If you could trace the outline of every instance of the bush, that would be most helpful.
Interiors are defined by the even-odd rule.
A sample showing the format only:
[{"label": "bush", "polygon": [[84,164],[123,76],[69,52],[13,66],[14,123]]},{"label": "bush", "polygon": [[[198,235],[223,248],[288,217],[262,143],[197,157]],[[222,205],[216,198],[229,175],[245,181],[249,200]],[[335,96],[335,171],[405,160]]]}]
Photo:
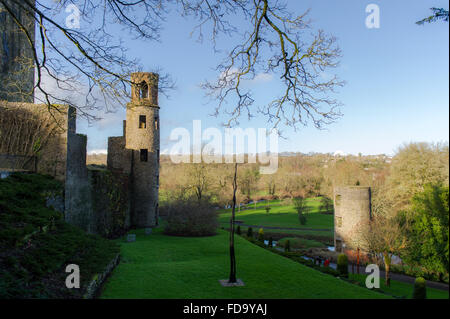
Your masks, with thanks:
[{"label": "bush", "polygon": [[241,235],[241,230],[240,225],[238,225],[236,230],[236,234]]},{"label": "bush", "polygon": [[286,240],[284,248],[285,248],[285,252],[290,252],[290,240]]},{"label": "bush", "polygon": [[167,223],[163,233],[168,235],[181,236],[208,236],[215,235],[219,225],[218,221],[218,217],[216,213],[209,202],[205,201],[201,202],[183,199],[179,199],[170,205],[167,210]]},{"label": "bush", "polygon": [[273,247],[273,238],[271,237],[269,237],[268,244],[269,247]]},{"label": "bush", "polygon": [[426,280],[422,277],[417,277],[414,284],[413,299],[426,299]]},{"label": "bush", "polygon": [[265,209],[267,214],[270,212],[271,208],[270,206],[266,206]]},{"label": "bush", "polygon": [[340,275],[344,277],[348,277],[348,258],[345,254],[341,254],[338,256],[337,265],[337,269]]},{"label": "bush", "polygon": [[258,241],[263,242],[264,242],[264,233],[263,228],[260,228],[258,232]]},{"label": "bush", "polygon": [[252,227],[248,227],[247,232],[247,237],[252,238],[253,236],[253,232]]}]

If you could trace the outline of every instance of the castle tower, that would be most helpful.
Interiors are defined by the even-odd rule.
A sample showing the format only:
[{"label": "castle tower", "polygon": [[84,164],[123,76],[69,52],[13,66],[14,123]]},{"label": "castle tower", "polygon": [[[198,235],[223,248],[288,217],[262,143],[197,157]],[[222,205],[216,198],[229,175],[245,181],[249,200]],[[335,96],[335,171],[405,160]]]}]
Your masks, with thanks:
[{"label": "castle tower", "polygon": [[131,151],[131,181],[132,185],[131,212],[131,225],[138,228],[145,227],[155,227],[158,223],[158,206],[159,172],[160,138],[158,95],[158,85],[159,75],[152,73],[148,73],[140,72],[131,74],[132,87],[131,92],[131,102],[127,104],[127,111],[125,129],[125,148]]},{"label": "castle tower", "polygon": [[[0,100],[5,100],[11,102],[25,102],[34,103],[33,92],[35,72],[34,68],[33,51],[28,39],[35,41],[35,22],[33,13],[21,9],[17,3],[10,0],[5,1],[6,6],[0,5]],[[27,31],[28,36],[20,29],[14,18],[18,20]],[[31,0],[30,3],[34,5],[35,0]]]},{"label": "castle tower", "polygon": [[371,188],[362,186],[348,186],[346,187],[337,187],[334,191],[334,242],[336,251],[342,252],[344,247],[349,249],[364,248],[364,241],[361,237],[361,227],[371,221]]}]

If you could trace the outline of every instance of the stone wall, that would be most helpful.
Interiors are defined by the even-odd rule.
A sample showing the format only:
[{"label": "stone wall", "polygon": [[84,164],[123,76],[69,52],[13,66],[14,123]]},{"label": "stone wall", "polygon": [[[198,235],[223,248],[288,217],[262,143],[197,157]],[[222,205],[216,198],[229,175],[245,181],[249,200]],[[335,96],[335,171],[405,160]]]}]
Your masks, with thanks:
[{"label": "stone wall", "polygon": [[[62,181],[65,179],[66,170],[67,148],[67,137],[68,131],[75,132],[76,120],[75,109],[67,106],[62,106],[56,105],[49,109],[46,105],[39,104],[12,102],[0,101],[0,153],[5,160],[1,162],[1,168],[20,169],[30,169],[30,165],[29,161],[19,161],[20,157],[32,157],[36,159],[35,169],[38,173],[47,174],[52,176]],[[8,161],[12,164],[8,164],[7,157],[10,159],[16,157],[17,161]]]},{"label": "stone wall", "polygon": [[155,73],[143,72],[136,72],[131,74],[132,87],[131,88],[131,97],[132,101],[136,102],[137,101],[144,102],[144,101],[151,105],[158,106],[158,89],[159,75]]},{"label": "stone wall", "polygon": [[91,185],[92,199],[92,208],[94,213],[95,227],[95,232],[100,235],[107,238],[116,238],[126,233],[130,226],[130,190],[129,175],[120,173],[115,171],[103,170],[89,170],[89,177]]},{"label": "stone wall", "polygon": [[[35,21],[33,15],[26,11],[20,9],[18,5],[12,1],[6,0],[6,4],[7,8],[0,4],[0,38],[1,42],[0,49],[0,100],[4,100],[12,102],[33,102],[34,68],[33,50],[29,42],[30,38],[34,44],[35,36]],[[25,28],[29,37],[21,30],[14,20],[12,15],[16,17]],[[34,0],[30,1],[33,5]]]},{"label": "stone wall", "polygon": [[86,136],[77,134],[71,132],[68,134],[67,163],[67,172],[65,186],[65,221],[71,224],[81,228],[86,231],[91,233],[95,233],[95,226],[94,215],[92,209],[92,204],[91,187],[88,176],[88,170],[86,164],[86,154],[87,138]]},{"label": "stone wall", "polygon": [[336,251],[343,251],[343,244],[348,249],[364,248],[364,241],[361,235],[361,227],[369,222],[371,218],[371,188],[362,186],[350,186],[346,187],[337,187],[334,191],[334,239]]},{"label": "stone wall", "polygon": [[125,148],[125,137],[108,137],[108,143],[107,164],[108,170],[114,171],[118,171],[127,174],[131,174],[131,168],[132,164],[131,163],[132,151]]},{"label": "stone wall", "polygon": [[[132,224],[137,227],[152,227],[157,225],[158,198],[159,176],[159,143],[160,139],[159,126],[159,108],[134,104],[130,103],[127,107],[126,148],[132,150],[132,171],[133,201],[134,205],[132,211]],[[145,128],[141,128],[139,122],[140,116],[145,116],[146,122]],[[143,161],[141,158],[141,149],[147,150],[147,160]]]},{"label": "stone wall", "polygon": [[[159,210],[158,203],[159,179],[160,127],[158,99],[158,87],[159,75],[152,73],[139,72],[131,74],[132,88],[132,97],[131,102],[127,104],[126,135],[126,148],[132,150],[132,173],[131,177],[132,185],[132,205],[131,209],[132,225],[136,227],[153,227],[158,225],[158,218]],[[143,159],[142,150],[147,152]]]}]

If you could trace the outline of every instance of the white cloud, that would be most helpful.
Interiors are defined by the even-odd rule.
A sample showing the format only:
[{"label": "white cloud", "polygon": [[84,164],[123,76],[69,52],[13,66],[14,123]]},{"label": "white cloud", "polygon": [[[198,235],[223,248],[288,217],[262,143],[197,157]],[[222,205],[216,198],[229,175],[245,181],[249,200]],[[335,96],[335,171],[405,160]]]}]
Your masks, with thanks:
[{"label": "white cloud", "polygon": [[107,154],[107,149],[93,149],[95,150],[91,150],[87,152],[88,155],[101,154]]},{"label": "white cloud", "polygon": [[259,82],[268,82],[272,81],[273,77],[273,75],[268,73],[258,73],[253,80],[250,81],[255,83]]},{"label": "white cloud", "polygon": [[347,156],[348,154],[341,150],[338,150],[334,152],[333,156]]}]

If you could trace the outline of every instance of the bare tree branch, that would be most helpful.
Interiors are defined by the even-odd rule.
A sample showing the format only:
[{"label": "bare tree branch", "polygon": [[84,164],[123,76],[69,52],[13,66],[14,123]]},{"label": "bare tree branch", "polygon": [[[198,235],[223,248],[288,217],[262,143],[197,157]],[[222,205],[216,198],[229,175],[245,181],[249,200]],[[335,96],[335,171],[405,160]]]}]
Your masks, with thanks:
[{"label": "bare tree branch", "polygon": [[[128,97],[130,73],[141,70],[137,60],[129,59],[117,28],[122,28],[133,37],[147,41],[160,41],[161,28],[170,9],[176,8],[182,16],[193,18],[197,22],[192,34],[197,34],[199,40],[203,40],[206,29],[217,53],[216,42],[219,36],[229,37],[236,43],[227,48],[225,60],[216,67],[220,77],[215,81],[207,81],[202,86],[217,105],[214,114],[227,113],[228,119],[224,125],[231,126],[237,124],[240,117],[245,114],[249,119],[259,113],[276,127],[282,124],[294,127],[312,122],[315,127],[321,128],[340,117],[340,103],[331,96],[344,82],[327,72],[337,66],[340,53],[335,38],[320,30],[313,32],[307,17],[308,11],[301,15],[293,15],[282,1],[256,0],[85,0],[62,0],[51,2],[44,0],[0,0],[0,4],[11,16],[15,15],[14,7],[34,16],[38,32],[35,40],[28,34],[27,39],[34,53],[30,65],[35,66],[37,77],[34,89],[36,99],[50,106],[54,104],[67,104],[77,107],[79,114],[92,119],[92,110],[102,108],[108,111],[114,109],[115,105],[124,105]],[[261,74],[268,74],[279,80],[283,88],[266,106],[259,106],[247,84]],[[73,29],[60,22],[62,10],[72,4],[78,7],[83,23],[88,24],[89,28]],[[162,94],[174,86],[169,76],[160,76]],[[74,105],[68,93],[82,94],[85,98],[84,105]],[[246,21],[243,29],[238,28],[235,18]],[[18,26],[26,34],[26,26],[21,25],[20,19],[15,19]],[[58,93],[46,86],[49,81],[55,84]]]}]

